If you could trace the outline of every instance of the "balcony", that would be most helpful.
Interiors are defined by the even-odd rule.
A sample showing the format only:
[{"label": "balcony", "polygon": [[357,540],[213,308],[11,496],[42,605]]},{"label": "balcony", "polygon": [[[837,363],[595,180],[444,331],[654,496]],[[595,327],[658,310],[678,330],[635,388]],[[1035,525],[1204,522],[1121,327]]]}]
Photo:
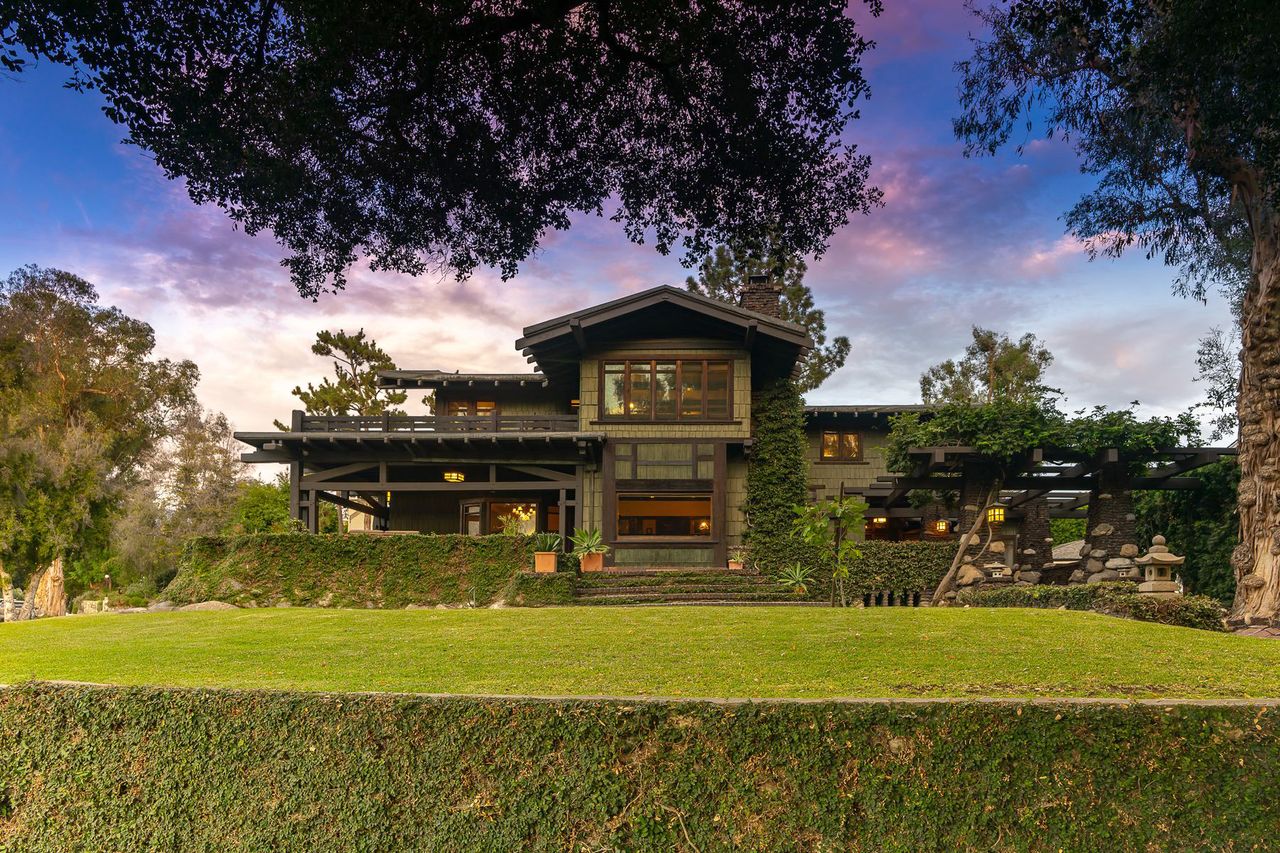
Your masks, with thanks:
[{"label": "balcony", "polygon": [[510,432],[576,432],[579,428],[579,417],[574,414],[553,414],[454,416],[417,415],[343,416],[313,416],[294,411],[291,432],[314,433],[431,433]]}]

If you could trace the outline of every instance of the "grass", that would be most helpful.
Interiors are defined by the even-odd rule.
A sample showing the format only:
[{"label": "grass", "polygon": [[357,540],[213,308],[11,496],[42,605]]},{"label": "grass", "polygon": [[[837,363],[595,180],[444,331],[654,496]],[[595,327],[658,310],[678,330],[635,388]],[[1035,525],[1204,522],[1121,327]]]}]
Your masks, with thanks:
[{"label": "grass", "polygon": [[1165,698],[1280,697],[1280,642],[1169,627],[1078,612],[1008,609],[701,608],[579,608],[413,611],[282,609],[89,616],[0,625],[0,684],[40,678],[117,684],[480,694],[794,698],[849,697],[1160,697]]}]

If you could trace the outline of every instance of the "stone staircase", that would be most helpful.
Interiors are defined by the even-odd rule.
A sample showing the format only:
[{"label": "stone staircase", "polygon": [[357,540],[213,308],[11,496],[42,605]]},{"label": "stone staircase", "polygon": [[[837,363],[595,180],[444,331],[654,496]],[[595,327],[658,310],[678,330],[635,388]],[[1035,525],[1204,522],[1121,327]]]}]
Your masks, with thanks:
[{"label": "stone staircase", "polygon": [[743,570],[700,568],[620,568],[579,575],[574,603],[581,605],[757,605],[776,604],[821,606],[823,602],[798,601],[769,577]]}]

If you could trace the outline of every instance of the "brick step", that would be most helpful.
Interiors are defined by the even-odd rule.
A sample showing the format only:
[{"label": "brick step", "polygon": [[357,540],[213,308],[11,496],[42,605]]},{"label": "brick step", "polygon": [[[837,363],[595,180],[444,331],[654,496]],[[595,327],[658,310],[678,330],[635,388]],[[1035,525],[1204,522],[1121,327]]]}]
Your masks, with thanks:
[{"label": "brick step", "polygon": [[655,594],[668,593],[728,593],[732,592],[749,593],[769,592],[781,594],[786,591],[777,584],[770,583],[762,584],[707,584],[683,583],[681,584],[642,584],[618,586],[579,587],[576,594],[580,597],[588,597],[614,594],[651,593]]},{"label": "brick step", "polygon": [[824,601],[794,600],[727,600],[708,599],[704,600],[646,601],[621,600],[617,601],[581,601],[580,606],[648,607],[701,607],[720,606],[743,607],[828,607],[828,603]]},{"label": "brick step", "polygon": [[578,577],[578,589],[618,589],[632,587],[670,587],[687,585],[729,587],[734,586],[778,586],[774,579],[760,576],[750,577],[682,577],[670,578],[651,576],[635,576],[618,578],[602,579]]},{"label": "brick step", "polygon": [[605,594],[578,595],[575,600],[581,604],[611,604],[653,602],[657,603],[668,602],[714,601],[726,603],[753,602],[786,602],[788,598],[785,593],[766,591],[733,591],[673,592],[665,591],[645,592],[622,591]]},{"label": "brick step", "polygon": [[753,576],[759,573],[755,571],[746,569],[738,570],[732,570],[722,567],[641,567],[623,566],[621,567],[609,567],[597,572],[583,573],[587,577],[648,576],[658,575],[663,576],[683,575],[692,576],[713,576],[717,575],[732,576]]}]

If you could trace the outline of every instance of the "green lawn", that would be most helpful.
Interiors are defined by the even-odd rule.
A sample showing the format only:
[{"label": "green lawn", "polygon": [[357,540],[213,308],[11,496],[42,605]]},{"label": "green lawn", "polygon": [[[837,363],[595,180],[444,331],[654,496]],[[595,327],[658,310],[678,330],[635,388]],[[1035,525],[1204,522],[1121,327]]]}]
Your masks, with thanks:
[{"label": "green lawn", "polygon": [[747,697],[1071,696],[1120,697],[1280,697],[1280,642],[1162,626],[1079,612],[1002,609],[946,609],[700,608],[584,608],[418,611],[293,609],[89,616],[0,625],[0,683],[60,679],[117,684],[544,695]]}]

